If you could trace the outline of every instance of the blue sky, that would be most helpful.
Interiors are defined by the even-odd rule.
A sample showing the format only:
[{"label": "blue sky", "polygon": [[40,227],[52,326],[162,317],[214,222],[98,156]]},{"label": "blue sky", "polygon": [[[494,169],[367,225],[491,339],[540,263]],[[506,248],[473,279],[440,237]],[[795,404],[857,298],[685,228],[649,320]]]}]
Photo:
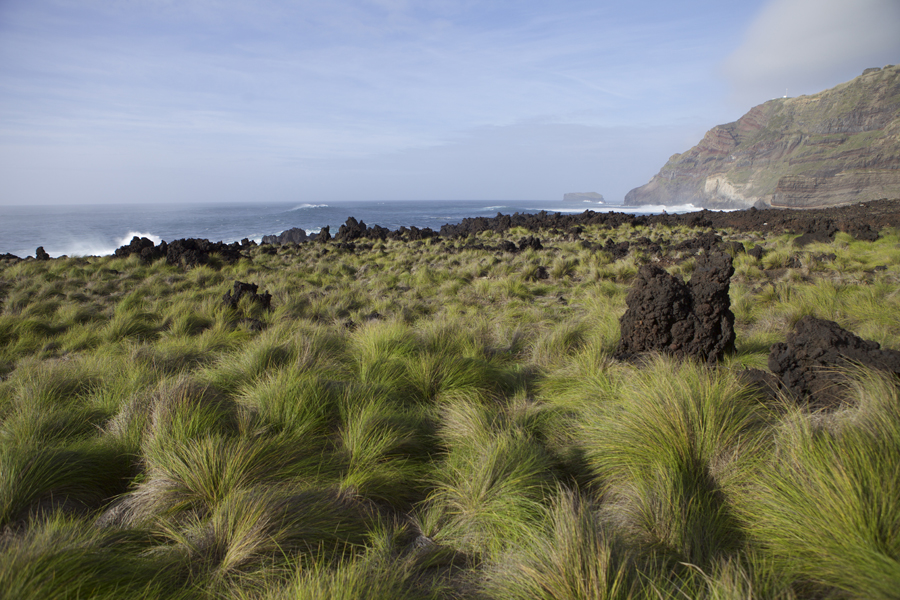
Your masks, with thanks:
[{"label": "blue sky", "polygon": [[25,204],[232,201],[294,202],[381,199],[556,199],[571,191],[598,191],[613,201],[647,181],[673,153],[689,149],[714,125],[735,120],[753,106],[776,96],[813,93],[853,78],[865,68],[900,62],[900,4],[899,0],[633,1],[612,3],[592,1],[320,0],[0,0],[0,204]]}]

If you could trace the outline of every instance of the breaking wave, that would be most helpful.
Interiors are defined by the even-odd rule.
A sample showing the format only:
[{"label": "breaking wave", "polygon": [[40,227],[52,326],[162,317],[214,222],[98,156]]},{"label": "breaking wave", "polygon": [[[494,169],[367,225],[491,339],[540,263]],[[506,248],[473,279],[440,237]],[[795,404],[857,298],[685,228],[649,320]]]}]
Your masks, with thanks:
[{"label": "breaking wave", "polygon": [[106,256],[114,254],[116,249],[129,243],[133,237],[145,237],[151,240],[155,245],[160,243],[161,239],[159,236],[149,233],[134,231],[129,231],[124,236],[116,238],[111,242],[97,238],[75,239],[55,244],[48,244],[45,249],[51,257],[70,256],[74,257],[93,256]]}]

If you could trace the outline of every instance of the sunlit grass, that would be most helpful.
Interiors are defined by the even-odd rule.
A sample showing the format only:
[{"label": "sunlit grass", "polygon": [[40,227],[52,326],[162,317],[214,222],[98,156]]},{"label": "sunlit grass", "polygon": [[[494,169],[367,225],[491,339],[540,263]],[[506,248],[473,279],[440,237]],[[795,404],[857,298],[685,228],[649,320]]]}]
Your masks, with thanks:
[{"label": "sunlit grass", "polygon": [[[797,249],[791,235],[761,237],[720,231],[725,239],[766,246],[762,261],[738,252],[731,289],[738,350],[715,368],[651,356],[634,365],[614,359],[626,295],[641,264],[660,260],[670,272],[689,276],[695,260],[689,250],[652,255],[637,247],[642,236],[665,246],[698,236],[695,228],[625,227],[615,230],[587,227],[574,239],[566,232],[486,232],[466,239],[360,243],[354,252],[316,243],[270,251],[258,246],[232,266],[219,259],[195,268],[109,257],[13,262],[0,265],[0,595],[19,598],[742,598],[805,599],[894,597],[900,576],[898,385],[894,378],[851,371],[845,406],[817,414],[749,388],[741,372],[748,367],[766,370],[769,349],[805,314],[830,319],[885,348],[900,349],[900,232],[885,229],[877,242],[859,242],[846,235]],[[244,298],[234,309],[221,301],[236,280],[255,283],[273,295],[271,310]],[[540,236],[544,250],[499,251],[500,243]],[[632,241],[632,250],[621,259],[601,249],[608,242]]]}]

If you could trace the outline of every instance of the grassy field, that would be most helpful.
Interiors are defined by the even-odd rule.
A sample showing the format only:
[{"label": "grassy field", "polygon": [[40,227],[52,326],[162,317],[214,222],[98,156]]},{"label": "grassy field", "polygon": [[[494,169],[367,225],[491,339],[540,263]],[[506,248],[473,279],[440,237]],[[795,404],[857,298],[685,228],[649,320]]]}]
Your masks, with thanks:
[{"label": "grassy field", "polygon": [[[769,349],[805,314],[825,318],[886,347],[900,350],[900,232],[885,229],[877,242],[859,242],[840,232],[833,243],[794,248],[792,238],[718,232],[726,239],[769,248],[762,260],[738,253],[731,291],[738,350],[716,369],[657,356],[636,365],[613,360],[627,291],[639,267],[653,258],[636,251],[619,260],[583,245],[648,237],[666,247],[699,234],[697,230],[657,227],[610,230],[587,227],[578,239],[542,232],[543,250],[508,253],[493,250],[505,237],[492,232],[471,239],[380,243],[352,252],[317,243],[282,248],[275,255],[253,247],[250,258],[188,269],[131,258],[68,258],[0,264],[0,598],[418,599],[422,598],[663,599],[777,599],[898,598],[900,581],[900,390],[896,381],[870,371],[848,372],[847,402],[836,412],[815,412],[787,398],[772,399],[744,383],[741,370],[765,367]],[[221,301],[236,280],[255,283],[274,296],[269,311],[243,299],[235,310]],[[676,252],[663,257],[669,271],[689,279],[696,257]],[[512,230],[505,238],[515,241],[527,232]]]}]

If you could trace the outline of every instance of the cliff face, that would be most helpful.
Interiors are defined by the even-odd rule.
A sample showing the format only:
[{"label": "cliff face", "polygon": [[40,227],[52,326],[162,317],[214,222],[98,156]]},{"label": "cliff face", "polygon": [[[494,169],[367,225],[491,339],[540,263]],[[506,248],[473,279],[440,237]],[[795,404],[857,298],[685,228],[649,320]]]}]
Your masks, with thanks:
[{"label": "cliff face", "polygon": [[869,69],[853,80],[814,95],[772,100],[755,107],[737,121],[712,128],[699,144],[682,154],[675,154],[650,182],[629,192],[624,200],[627,205],[661,204],[670,205],[691,203],[708,208],[744,208],[757,204],[794,208],[813,208],[900,196],[900,66],[889,66],[882,69]]}]

